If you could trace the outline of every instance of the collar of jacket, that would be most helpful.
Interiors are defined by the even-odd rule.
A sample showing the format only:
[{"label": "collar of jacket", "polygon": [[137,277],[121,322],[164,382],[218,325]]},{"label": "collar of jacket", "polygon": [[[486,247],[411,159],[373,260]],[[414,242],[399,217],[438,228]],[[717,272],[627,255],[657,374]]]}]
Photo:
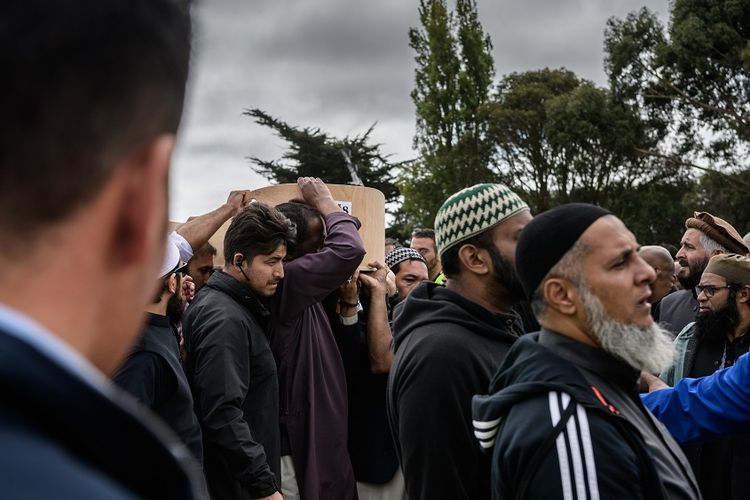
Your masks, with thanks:
[{"label": "collar of jacket", "polygon": [[641,372],[603,350],[584,344],[559,333],[548,330],[542,328],[538,340],[539,344],[549,349],[559,356],[582,368],[590,370],[605,379],[612,381],[628,392],[635,390]]},{"label": "collar of jacket", "polygon": [[212,274],[205,286],[222,292],[228,295],[234,300],[247,308],[250,312],[259,317],[265,318],[271,315],[265,303],[261,301],[248,285],[239,281],[230,275],[220,270]]}]

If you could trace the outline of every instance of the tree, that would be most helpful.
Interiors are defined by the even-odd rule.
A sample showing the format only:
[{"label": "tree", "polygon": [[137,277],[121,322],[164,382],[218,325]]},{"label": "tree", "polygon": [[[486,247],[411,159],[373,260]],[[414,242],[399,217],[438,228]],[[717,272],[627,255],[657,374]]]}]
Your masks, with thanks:
[{"label": "tree", "polygon": [[742,186],[750,183],[750,169],[735,173],[723,174],[712,172],[708,172],[701,177],[694,191],[685,196],[685,204],[689,211],[690,216],[694,210],[707,211],[730,222],[742,236],[750,231],[750,206],[747,195],[743,196],[738,196],[732,186]]},{"label": "tree", "polygon": [[504,181],[524,198],[535,212],[543,211],[561,203],[583,201],[610,207],[615,206],[622,193],[643,183],[652,183],[672,175],[674,171],[656,160],[643,157],[636,152],[637,147],[650,147],[651,143],[646,126],[632,109],[614,100],[608,90],[596,87],[593,83],[578,78],[572,71],[545,69],[507,75],[500,83],[495,102],[491,105],[492,126],[490,134],[498,149],[498,173]]},{"label": "tree", "polygon": [[[645,8],[630,14],[623,20],[613,18],[608,21],[605,36],[605,65],[613,92],[618,99],[637,107],[663,139],[658,148],[640,151],[645,155],[659,156],[680,165],[705,171],[737,171],[748,167],[747,152],[750,141],[750,84],[748,78],[750,63],[750,3],[736,0],[718,0],[707,2],[696,0],[675,0],[671,5],[670,27],[668,32],[652,12]],[[745,193],[750,185],[744,185]]]},{"label": "tree", "polygon": [[391,172],[395,167],[380,151],[380,144],[369,144],[374,125],[361,135],[339,139],[331,136],[317,128],[304,128],[294,127],[258,109],[246,110],[244,114],[253,118],[259,124],[270,128],[289,144],[289,148],[280,159],[268,161],[253,157],[249,159],[257,165],[256,171],[275,183],[286,183],[295,182],[298,177],[304,176],[319,177],[328,183],[349,184],[357,184],[353,177],[360,179],[363,185],[383,191],[387,203],[397,201],[399,192]]},{"label": "tree", "polygon": [[485,108],[489,101],[494,71],[491,42],[479,23],[475,0],[457,0],[455,13],[449,12],[445,0],[420,0],[419,12],[421,29],[413,28],[409,30],[410,47],[416,52],[415,86],[411,95],[415,105],[416,119],[416,133],[413,146],[420,152],[420,158],[405,166],[399,178],[399,186],[404,196],[403,210],[413,226],[431,227],[438,208],[448,196],[465,187],[481,182],[492,181],[493,174],[489,167],[492,156],[492,146],[487,137],[488,118]]}]

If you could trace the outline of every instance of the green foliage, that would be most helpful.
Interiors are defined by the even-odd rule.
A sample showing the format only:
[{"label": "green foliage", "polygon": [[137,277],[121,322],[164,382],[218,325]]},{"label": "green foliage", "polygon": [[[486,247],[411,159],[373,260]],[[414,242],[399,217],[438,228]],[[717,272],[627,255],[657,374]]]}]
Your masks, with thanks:
[{"label": "green foliage", "polygon": [[457,0],[455,13],[449,11],[445,0],[420,0],[419,12],[421,29],[413,28],[409,30],[410,47],[415,50],[415,87],[411,94],[416,110],[416,133],[413,146],[420,152],[420,158],[406,166],[399,176],[398,184],[404,196],[403,210],[407,215],[410,226],[432,227],[437,210],[446,198],[464,187],[494,179],[489,165],[493,152],[492,144],[487,138],[489,116],[485,109],[490,100],[490,93],[494,72],[490,38],[484,33],[478,18],[475,0]]},{"label": "green foliage", "polygon": [[578,78],[573,72],[563,69],[546,69],[507,75],[498,86],[498,94],[491,110],[492,122],[491,135],[498,148],[497,168],[501,178],[527,201],[534,212],[540,212],[562,203],[577,201],[613,207],[627,190],[668,177],[675,172],[662,163],[639,155],[635,147],[649,147],[650,141],[646,125],[631,108],[613,99],[610,92]]},{"label": "green foliage", "polygon": [[380,151],[380,145],[369,143],[374,124],[363,134],[350,138],[339,139],[328,135],[317,128],[304,128],[294,127],[258,109],[246,110],[244,114],[253,118],[260,124],[270,128],[289,144],[289,149],[277,160],[266,161],[254,157],[249,159],[258,166],[253,169],[275,183],[285,183],[296,182],[297,178],[303,176],[318,177],[329,183],[352,184],[352,176],[346,163],[351,164],[364,185],[383,191],[387,203],[398,200],[399,192],[391,173],[394,167]]},{"label": "green foliage", "polygon": [[635,235],[639,243],[644,245],[653,244],[670,243],[677,246],[684,232],[684,220],[693,214],[689,200],[695,187],[695,181],[683,178],[676,178],[650,183],[642,183],[631,189],[626,186],[620,186],[620,192],[611,197],[612,204],[607,207],[617,215]]},{"label": "green foliage", "polygon": [[647,8],[630,14],[624,19],[609,19],[605,35],[605,64],[613,94],[618,101],[626,103],[636,109],[648,127],[653,145],[639,150],[641,154],[662,159],[681,171],[681,177],[706,172],[680,196],[675,191],[673,205],[680,199],[685,217],[695,210],[704,210],[726,218],[742,232],[747,230],[750,217],[750,181],[748,147],[750,143],[750,81],[747,76],[750,65],[750,2],[743,0],[675,0],[671,4],[671,20],[667,30]]},{"label": "green foliage", "polygon": [[732,186],[745,186],[750,185],[750,171],[746,170],[737,173],[725,174],[710,172],[702,176],[695,190],[686,196],[685,203],[692,210],[707,211],[730,222],[742,236],[750,231],[750,206],[747,196],[737,196],[736,191]]},{"label": "green foliage", "polygon": [[658,153],[671,156],[688,166],[697,162],[707,163],[713,169],[742,165],[747,166],[747,145],[750,138],[750,86],[747,69],[750,65],[748,32],[750,28],[750,2],[734,0],[717,0],[710,2],[691,0],[674,0],[669,33],[652,12],[645,8],[630,14],[623,20],[613,18],[608,21],[605,36],[605,65],[613,91],[618,98],[637,107],[664,140]]}]

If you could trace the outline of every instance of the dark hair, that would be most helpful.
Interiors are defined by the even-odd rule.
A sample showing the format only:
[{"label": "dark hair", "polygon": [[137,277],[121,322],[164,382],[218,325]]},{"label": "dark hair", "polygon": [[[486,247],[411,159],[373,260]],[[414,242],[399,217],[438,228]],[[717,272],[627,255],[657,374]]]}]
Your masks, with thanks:
[{"label": "dark hair", "polygon": [[7,0],[0,3],[0,59],[5,77],[0,80],[0,109],[4,110],[0,134],[0,233],[4,242],[14,241],[19,245],[47,226],[65,220],[74,211],[96,195],[124,154],[162,133],[175,133],[181,117],[190,55],[191,25],[187,2],[175,0]]},{"label": "dark hair", "polygon": [[442,270],[443,274],[448,278],[455,278],[459,273],[460,269],[458,253],[461,247],[467,244],[471,244],[479,248],[491,250],[495,247],[492,238],[492,231],[489,230],[456,244],[443,252],[440,258]]},{"label": "dark hair", "polygon": [[662,243],[658,245],[666,249],[670,254],[673,260],[675,260],[678,249],[676,246],[669,243]]},{"label": "dark hair", "polygon": [[320,212],[315,208],[303,203],[295,202],[285,202],[275,207],[294,224],[296,228],[296,236],[295,241],[289,247],[289,253],[293,255],[296,253],[296,248],[297,244],[303,244],[309,236],[309,225],[307,221],[321,217]]},{"label": "dark hair", "polygon": [[234,253],[242,253],[247,260],[251,260],[257,255],[271,254],[279,245],[284,244],[288,247],[295,242],[295,228],[291,221],[276,209],[263,203],[252,203],[244,208],[241,212],[234,217],[225,235],[224,242],[224,254],[225,264],[231,265]]},{"label": "dark hair", "polygon": [[193,252],[193,256],[191,260],[199,257],[208,256],[212,257],[217,255],[217,250],[210,242],[206,242],[206,243]]},{"label": "dark hair", "polygon": [[434,242],[436,241],[435,236],[435,231],[432,229],[421,229],[417,228],[412,233],[411,238],[429,238]]}]

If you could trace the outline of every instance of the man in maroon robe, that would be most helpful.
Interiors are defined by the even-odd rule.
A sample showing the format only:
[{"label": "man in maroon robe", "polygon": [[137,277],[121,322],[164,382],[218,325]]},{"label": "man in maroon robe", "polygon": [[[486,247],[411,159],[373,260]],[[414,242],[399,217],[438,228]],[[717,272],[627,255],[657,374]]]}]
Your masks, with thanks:
[{"label": "man in maroon robe", "polygon": [[344,368],[327,316],[321,301],[353,274],[365,255],[363,243],[357,231],[360,225],[358,220],[342,211],[333,199],[329,190],[320,179],[302,178],[297,181],[306,203],[286,203],[276,207],[297,225],[297,244],[289,252],[291,259],[283,265],[285,275],[271,304],[271,345],[277,363],[280,389],[282,456],[282,493],[285,499],[300,498],[307,500],[357,500],[356,484],[347,448],[347,396]]}]

